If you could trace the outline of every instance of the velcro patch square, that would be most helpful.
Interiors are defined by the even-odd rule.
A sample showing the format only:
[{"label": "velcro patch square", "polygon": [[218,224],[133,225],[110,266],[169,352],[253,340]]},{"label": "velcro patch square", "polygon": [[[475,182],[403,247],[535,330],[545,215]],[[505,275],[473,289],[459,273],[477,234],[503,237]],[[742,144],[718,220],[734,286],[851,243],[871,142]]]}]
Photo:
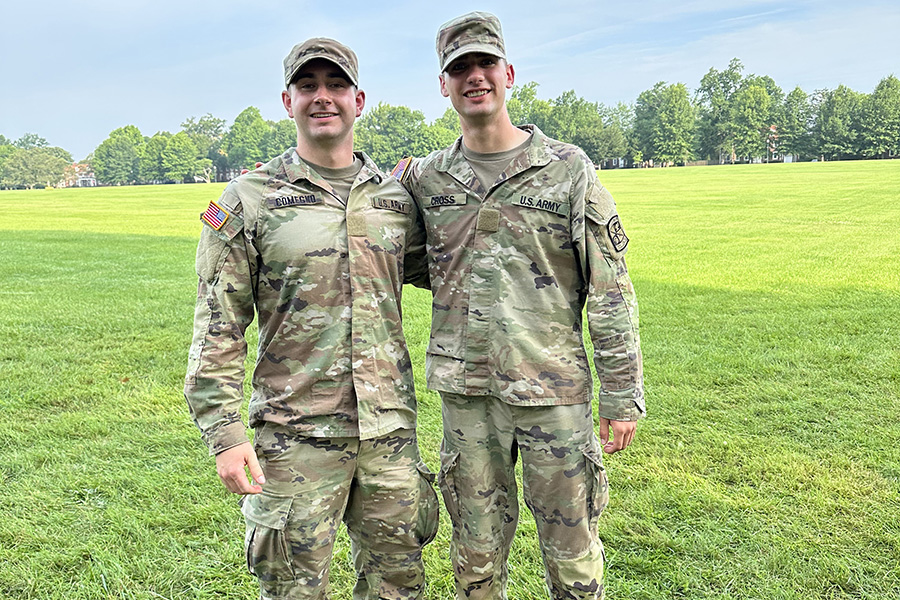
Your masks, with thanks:
[{"label": "velcro patch square", "polygon": [[500,210],[489,208],[482,208],[479,212],[476,227],[477,230],[487,232],[495,232],[499,230],[500,214]]},{"label": "velcro patch square", "polygon": [[349,213],[347,216],[347,232],[349,236],[356,237],[363,237],[367,235],[367,228],[365,216],[359,213]]}]

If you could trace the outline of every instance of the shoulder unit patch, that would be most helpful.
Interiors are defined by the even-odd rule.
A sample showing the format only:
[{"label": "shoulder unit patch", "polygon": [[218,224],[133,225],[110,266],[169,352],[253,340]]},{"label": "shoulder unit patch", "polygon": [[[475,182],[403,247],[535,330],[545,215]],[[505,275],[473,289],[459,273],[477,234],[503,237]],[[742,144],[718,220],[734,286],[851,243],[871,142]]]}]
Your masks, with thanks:
[{"label": "shoulder unit patch", "polygon": [[629,240],[621,224],[619,216],[616,214],[608,221],[606,226],[609,239],[615,251],[618,253],[624,252],[628,246]]}]

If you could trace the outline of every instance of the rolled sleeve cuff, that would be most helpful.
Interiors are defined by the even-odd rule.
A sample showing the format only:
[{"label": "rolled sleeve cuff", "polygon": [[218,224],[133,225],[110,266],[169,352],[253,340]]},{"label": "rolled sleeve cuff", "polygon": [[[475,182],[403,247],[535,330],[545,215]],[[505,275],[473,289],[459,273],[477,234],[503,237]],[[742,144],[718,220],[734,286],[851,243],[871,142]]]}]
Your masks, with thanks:
[{"label": "rolled sleeve cuff", "polygon": [[646,416],[646,411],[643,393],[640,391],[636,392],[632,389],[629,393],[618,392],[616,393],[601,393],[599,397],[599,407],[598,414],[601,418],[618,421],[636,421]]},{"label": "rolled sleeve cuff", "polygon": [[243,443],[249,442],[245,426],[242,422],[238,421],[226,424],[204,433],[203,438],[209,449],[210,455],[216,455],[228,449]]}]

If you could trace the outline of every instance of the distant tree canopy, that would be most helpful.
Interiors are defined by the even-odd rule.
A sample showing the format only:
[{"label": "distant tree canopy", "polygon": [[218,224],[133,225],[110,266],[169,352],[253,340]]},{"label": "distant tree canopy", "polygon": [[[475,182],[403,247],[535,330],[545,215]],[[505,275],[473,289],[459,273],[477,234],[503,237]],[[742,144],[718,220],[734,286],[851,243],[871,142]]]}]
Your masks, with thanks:
[{"label": "distant tree canopy", "polygon": [[227,166],[234,168],[239,168],[243,166],[249,166],[256,161],[267,159],[263,151],[263,140],[268,130],[268,125],[261,115],[259,109],[251,106],[244,110],[236,117],[233,125],[225,135],[222,148],[227,159]]},{"label": "distant tree canopy", "polygon": [[72,164],[72,156],[62,148],[49,146],[48,141],[34,133],[27,133],[17,140],[12,141],[0,134],[0,188],[28,188],[54,186],[64,179],[66,168]]},{"label": "distant tree canopy", "polygon": [[876,87],[872,94],[865,97],[861,102],[859,119],[860,137],[860,153],[866,157],[887,157],[892,153],[896,155],[900,153],[900,81],[893,75],[882,80]]},{"label": "distant tree canopy", "polygon": [[644,159],[653,159],[662,163],[685,163],[692,154],[692,139],[695,122],[693,108],[690,103],[686,86],[682,84],[667,85],[663,82],[658,82],[652,89],[644,91],[639,95],[634,110],[634,126],[633,130],[634,146]]},{"label": "distant tree canopy", "polygon": [[354,140],[355,148],[365,152],[383,169],[389,169],[405,156],[424,156],[432,151],[449,145],[456,139],[457,133],[449,128],[445,122],[427,123],[423,113],[403,106],[396,107],[380,102],[375,108],[368,111],[357,121],[354,131]]},{"label": "distant tree canopy", "polygon": [[[535,81],[514,87],[507,96],[507,108],[513,124],[533,123],[549,136],[581,147],[595,164],[682,164],[695,160],[725,163],[771,160],[790,155],[794,160],[880,158],[900,157],[900,79],[892,75],[882,79],[869,95],[844,86],[807,93],[798,87],[786,95],[771,77],[744,73],[744,64],[736,57],[723,69],[710,68],[692,94],[684,83],[659,82],[639,94],[633,105],[606,106],[578,96],[572,89],[551,100],[539,98]],[[187,118],[175,134],[163,131],[146,138],[133,124],[113,130],[86,160],[100,183],[116,185],[146,183],[226,180],[258,162],[266,162],[296,144],[296,128],[293,120],[266,121],[252,105],[236,116],[232,125],[211,114]],[[430,124],[420,110],[381,103],[367,109],[355,125],[355,149],[364,151],[385,171],[403,156],[423,156],[453,143],[461,134],[459,119],[451,107]],[[13,141],[0,134],[0,187],[33,187],[59,184],[72,157],[33,132]]]},{"label": "distant tree canopy", "polygon": [[27,148],[17,148],[8,155],[3,162],[3,170],[2,179],[5,187],[19,187],[32,188],[40,185],[46,187],[57,185],[65,177],[65,168],[72,164],[72,157],[63,148],[35,146]]},{"label": "distant tree canopy", "polygon": [[108,138],[101,143],[94,152],[93,166],[96,177],[102,183],[119,185],[141,181],[140,172],[140,161],[144,143],[144,139],[138,128],[132,125],[128,125],[117,129],[111,132]]}]

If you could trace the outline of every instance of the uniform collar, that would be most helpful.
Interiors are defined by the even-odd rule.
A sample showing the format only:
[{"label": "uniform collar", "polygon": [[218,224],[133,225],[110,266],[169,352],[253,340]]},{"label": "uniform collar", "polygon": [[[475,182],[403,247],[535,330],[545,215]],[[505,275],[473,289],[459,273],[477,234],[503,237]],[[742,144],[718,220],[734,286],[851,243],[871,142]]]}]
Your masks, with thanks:
[{"label": "uniform collar", "polygon": [[[301,159],[294,148],[283,153],[282,169],[288,180],[293,183],[303,179],[329,192],[334,192],[326,180]],[[383,175],[375,163],[364,152],[354,152],[354,155],[363,161],[363,165],[352,187],[374,179],[376,184],[382,181]]]},{"label": "uniform collar", "polygon": [[[532,167],[539,167],[548,164],[552,159],[552,153],[548,143],[548,139],[536,125],[527,124],[518,127],[532,135],[530,144],[514,158],[497,180],[502,182]],[[437,171],[446,173],[464,185],[484,197],[489,190],[484,189],[462,152],[462,137],[460,136],[444,155],[435,167]]]}]

